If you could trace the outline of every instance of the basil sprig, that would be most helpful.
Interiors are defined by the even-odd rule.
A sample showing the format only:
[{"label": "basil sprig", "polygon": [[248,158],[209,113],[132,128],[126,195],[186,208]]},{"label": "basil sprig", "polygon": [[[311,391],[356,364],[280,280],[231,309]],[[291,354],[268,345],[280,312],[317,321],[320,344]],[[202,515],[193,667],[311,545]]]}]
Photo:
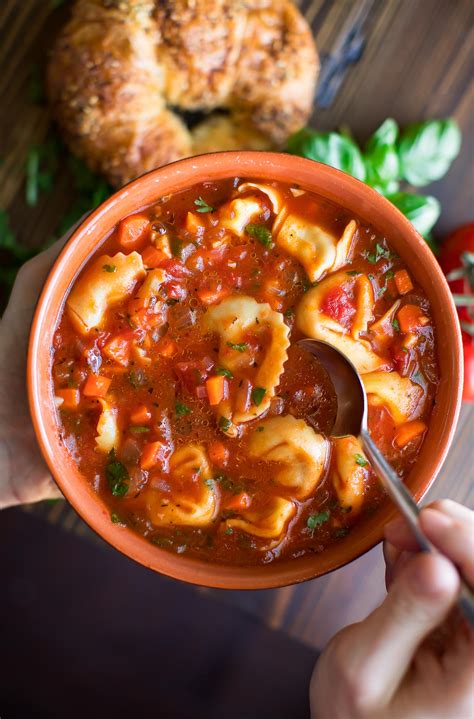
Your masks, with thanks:
[{"label": "basil sprig", "polygon": [[304,128],[289,138],[287,148],[289,152],[330,165],[349,174],[371,186],[391,201],[412,223],[417,231],[429,240],[429,233],[440,215],[440,206],[435,197],[400,191],[400,182],[406,182],[418,188],[443,177],[460,151],[461,143],[461,132],[454,119],[427,121],[411,125],[401,133],[395,120],[387,118],[368,140],[362,152],[353,140],[345,134],[330,132],[324,133],[308,128]]}]

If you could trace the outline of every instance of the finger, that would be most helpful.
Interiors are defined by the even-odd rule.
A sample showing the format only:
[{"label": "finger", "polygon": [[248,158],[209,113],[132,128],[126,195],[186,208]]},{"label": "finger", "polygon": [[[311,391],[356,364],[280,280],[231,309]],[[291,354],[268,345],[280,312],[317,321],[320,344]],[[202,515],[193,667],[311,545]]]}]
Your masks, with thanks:
[{"label": "finger", "polygon": [[455,601],[459,586],[459,577],[451,562],[441,556],[420,553],[410,559],[393,583],[383,604],[365,620],[353,628],[350,649],[346,660],[350,665],[349,670],[357,671],[363,683],[369,682],[369,678],[377,677],[370,689],[372,702],[388,702],[401,682],[419,645],[447,616]]},{"label": "finger", "polygon": [[383,546],[383,552],[386,564],[385,581],[387,590],[389,589],[392,583],[415,553],[413,552],[399,549],[393,545],[386,541]]},{"label": "finger", "polygon": [[474,585],[474,524],[471,518],[469,522],[461,522],[435,509],[427,508],[420,513],[420,525],[428,538],[439,551],[458,566],[463,576],[469,584]]},{"label": "finger", "polygon": [[[419,546],[409,526],[403,517],[400,516],[385,526],[385,538],[392,544],[400,549],[412,551],[417,551]],[[474,523],[474,513],[469,509],[451,500],[443,499],[432,503],[422,510],[423,513],[427,508],[435,508],[454,519],[458,521]]]},{"label": "finger", "polygon": [[469,508],[450,499],[441,499],[429,504],[427,508],[435,509],[445,514],[458,521],[472,523],[474,526],[474,512]]}]

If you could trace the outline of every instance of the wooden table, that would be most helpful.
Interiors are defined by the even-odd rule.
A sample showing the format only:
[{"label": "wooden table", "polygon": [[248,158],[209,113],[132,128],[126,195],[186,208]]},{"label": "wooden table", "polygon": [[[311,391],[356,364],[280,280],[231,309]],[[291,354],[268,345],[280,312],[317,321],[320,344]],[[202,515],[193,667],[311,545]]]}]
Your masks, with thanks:
[{"label": "wooden table", "polygon": [[[455,116],[463,131],[463,150],[447,176],[428,189],[441,201],[444,210],[435,232],[440,235],[473,217],[473,87],[471,79],[470,54],[473,43],[473,5],[471,0],[302,0],[299,4],[313,28],[323,63],[318,95],[312,123],[323,130],[350,125],[355,137],[362,142],[389,115],[403,125],[426,118]],[[25,245],[39,245],[56,234],[59,217],[71,202],[72,187],[67,171],[61,167],[55,189],[34,208],[27,208],[24,199],[24,165],[29,147],[46,139],[49,123],[47,108],[29,102],[28,91],[32,70],[43,67],[52,36],[68,14],[66,5],[52,12],[49,0],[3,0],[0,11],[0,112],[0,208],[8,210],[14,230]],[[256,614],[272,627],[279,627],[311,644],[320,646],[341,626],[365,616],[383,597],[383,565],[379,546],[359,560],[329,576],[295,587],[253,593],[212,591],[214,595]],[[474,407],[464,406],[452,451],[429,498],[448,496],[474,507],[473,484],[473,443]],[[89,531],[70,508],[61,503],[38,510],[50,520],[85,535]]]}]

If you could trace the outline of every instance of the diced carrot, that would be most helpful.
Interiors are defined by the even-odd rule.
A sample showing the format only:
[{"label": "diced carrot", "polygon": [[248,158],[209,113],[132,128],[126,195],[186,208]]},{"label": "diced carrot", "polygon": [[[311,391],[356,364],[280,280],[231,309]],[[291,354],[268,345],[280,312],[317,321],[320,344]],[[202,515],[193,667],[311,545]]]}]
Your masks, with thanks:
[{"label": "diced carrot", "polygon": [[130,355],[130,340],[124,337],[118,336],[111,340],[104,346],[103,351],[105,355],[118,364],[124,367],[128,366]]},{"label": "diced carrot", "polygon": [[66,409],[75,409],[78,407],[80,400],[80,393],[78,389],[69,388],[67,389],[60,389],[55,392],[56,396],[63,399],[63,401],[59,407]]},{"label": "diced carrot", "polygon": [[203,304],[210,305],[215,304],[222,300],[230,294],[230,289],[226,287],[218,286],[213,287],[202,287],[197,291],[197,295],[200,300]]},{"label": "diced carrot", "polygon": [[405,333],[414,332],[422,326],[423,326],[429,322],[428,318],[424,315],[422,310],[418,305],[406,304],[398,311],[397,316],[401,332]]},{"label": "diced carrot", "polygon": [[227,386],[227,382],[224,376],[213,376],[206,380],[205,384],[209,402],[212,406],[217,405],[224,399],[226,392]]},{"label": "diced carrot", "polygon": [[132,424],[139,425],[145,425],[151,420],[152,414],[149,408],[145,405],[140,405],[131,413],[130,418]]},{"label": "diced carrot", "polygon": [[403,424],[399,427],[395,436],[395,442],[397,446],[401,448],[407,445],[411,441],[423,434],[427,428],[426,424],[420,420],[414,420]]},{"label": "diced carrot", "polygon": [[231,499],[226,505],[226,509],[230,509],[238,511],[248,509],[250,506],[252,501],[250,495],[245,492],[242,492]]},{"label": "diced carrot", "polygon": [[396,285],[397,290],[401,296],[413,290],[413,285],[409,274],[405,268],[396,272],[394,276],[394,280]]},{"label": "diced carrot", "polygon": [[193,234],[200,234],[204,232],[205,228],[204,224],[200,220],[194,213],[188,212],[186,218],[185,227],[187,231]]},{"label": "diced carrot", "polygon": [[145,444],[142,451],[140,462],[140,467],[145,470],[152,469],[163,457],[163,451],[165,446],[162,442],[156,441],[151,443]]},{"label": "diced carrot", "polygon": [[173,357],[177,353],[178,349],[176,342],[172,339],[165,336],[158,341],[156,348],[157,352],[162,356],[167,357]]},{"label": "diced carrot", "polygon": [[98,375],[89,375],[86,381],[82,391],[83,395],[87,397],[105,397],[110,386],[112,380],[106,377]]},{"label": "diced carrot", "polygon": [[154,269],[160,266],[167,258],[166,254],[161,250],[149,245],[143,250],[142,255],[142,259],[144,264],[146,268]]},{"label": "diced carrot", "polygon": [[139,249],[144,243],[149,235],[150,221],[145,215],[134,215],[121,221],[118,228],[118,241],[123,249],[130,251]]},{"label": "diced carrot", "polygon": [[229,457],[229,451],[223,442],[219,441],[213,441],[208,447],[208,455],[210,460],[212,464],[221,467],[225,466],[227,464]]}]

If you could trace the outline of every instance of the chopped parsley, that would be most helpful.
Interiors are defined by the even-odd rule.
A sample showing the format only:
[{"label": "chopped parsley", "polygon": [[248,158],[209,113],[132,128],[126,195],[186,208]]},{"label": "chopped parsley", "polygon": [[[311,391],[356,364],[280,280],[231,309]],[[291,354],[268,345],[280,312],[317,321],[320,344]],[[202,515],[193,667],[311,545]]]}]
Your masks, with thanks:
[{"label": "chopped parsley", "polygon": [[127,493],[130,479],[128,471],[124,464],[116,459],[115,452],[113,449],[109,455],[110,460],[106,467],[106,477],[113,496],[122,497]]},{"label": "chopped parsley", "polygon": [[102,270],[108,273],[114,273],[117,271],[117,267],[115,265],[109,264],[105,264],[102,266]]},{"label": "chopped parsley", "polygon": [[111,512],[110,516],[112,523],[117,524],[125,524],[125,523],[119,516],[116,512]]},{"label": "chopped parsley", "polygon": [[150,431],[150,428],[146,426],[133,426],[129,428],[131,432],[137,434],[146,433]]},{"label": "chopped parsley", "polygon": [[238,343],[226,342],[227,346],[236,351],[237,351],[241,353],[245,352],[248,346],[246,343]]},{"label": "chopped parsley", "polygon": [[182,417],[191,413],[192,411],[188,406],[183,403],[179,402],[176,402],[175,406],[175,410],[176,416],[181,417]]},{"label": "chopped parsley", "polygon": [[355,460],[356,464],[362,467],[368,466],[368,463],[364,456],[360,454],[356,454],[355,456]]},{"label": "chopped parsley", "polygon": [[234,531],[232,527],[227,527],[225,531],[225,534],[228,535],[232,535]]},{"label": "chopped parsley", "polygon": [[393,279],[395,275],[395,274],[392,270],[388,270],[385,274],[385,278],[386,280]]},{"label": "chopped parsley", "polygon": [[206,213],[215,211],[214,210],[214,208],[207,203],[206,203],[204,199],[201,196],[195,200],[194,201],[195,206],[196,204],[197,212],[202,213]]},{"label": "chopped parsley", "polygon": [[392,326],[396,332],[400,332],[400,325],[398,319],[394,318],[392,322]]},{"label": "chopped parsley", "polygon": [[285,317],[290,319],[294,317],[295,315],[295,311],[291,308],[290,308],[286,310],[284,314]]},{"label": "chopped parsley", "polygon": [[337,539],[338,538],[346,537],[349,532],[348,528],[341,527],[336,529],[335,529],[333,533],[332,532],[332,537]]},{"label": "chopped parsley", "polygon": [[215,374],[219,376],[223,376],[229,378],[229,379],[233,379],[233,375],[231,371],[225,368],[221,367],[217,367],[215,370]]},{"label": "chopped parsley", "polygon": [[266,389],[261,387],[254,387],[251,394],[253,404],[258,407],[261,404],[266,393]]},{"label": "chopped parsley", "polygon": [[346,272],[346,274],[349,276],[356,276],[360,274],[362,274],[357,270],[351,270]]},{"label": "chopped parsley", "polygon": [[254,238],[258,241],[264,246],[268,248],[273,247],[271,230],[264,225],[260,224],[255,224],[251,223],[246,226],[245,231],[248,235]]},{"label": "chopped parsley", "polygon": [[389,259],[391,256],[390,250],[384,248],[380,243],[376,243],[375,252],[373,253],[366,252],[365,255],[366,259],[372,264],[376,264],[380,259]]},{"label": "chopped parsley", "polygon": [[232,423],[229,419],[223,416],[221,416],[218,422],[218,426],[224,431],[228,431],[230,428]]},{"label": "chopped parsley", "polygon": [[312,530],[328,521],[330,516],[329,511],[323,511],[316,514],[310,515],[307,520],[307,527]]}]

